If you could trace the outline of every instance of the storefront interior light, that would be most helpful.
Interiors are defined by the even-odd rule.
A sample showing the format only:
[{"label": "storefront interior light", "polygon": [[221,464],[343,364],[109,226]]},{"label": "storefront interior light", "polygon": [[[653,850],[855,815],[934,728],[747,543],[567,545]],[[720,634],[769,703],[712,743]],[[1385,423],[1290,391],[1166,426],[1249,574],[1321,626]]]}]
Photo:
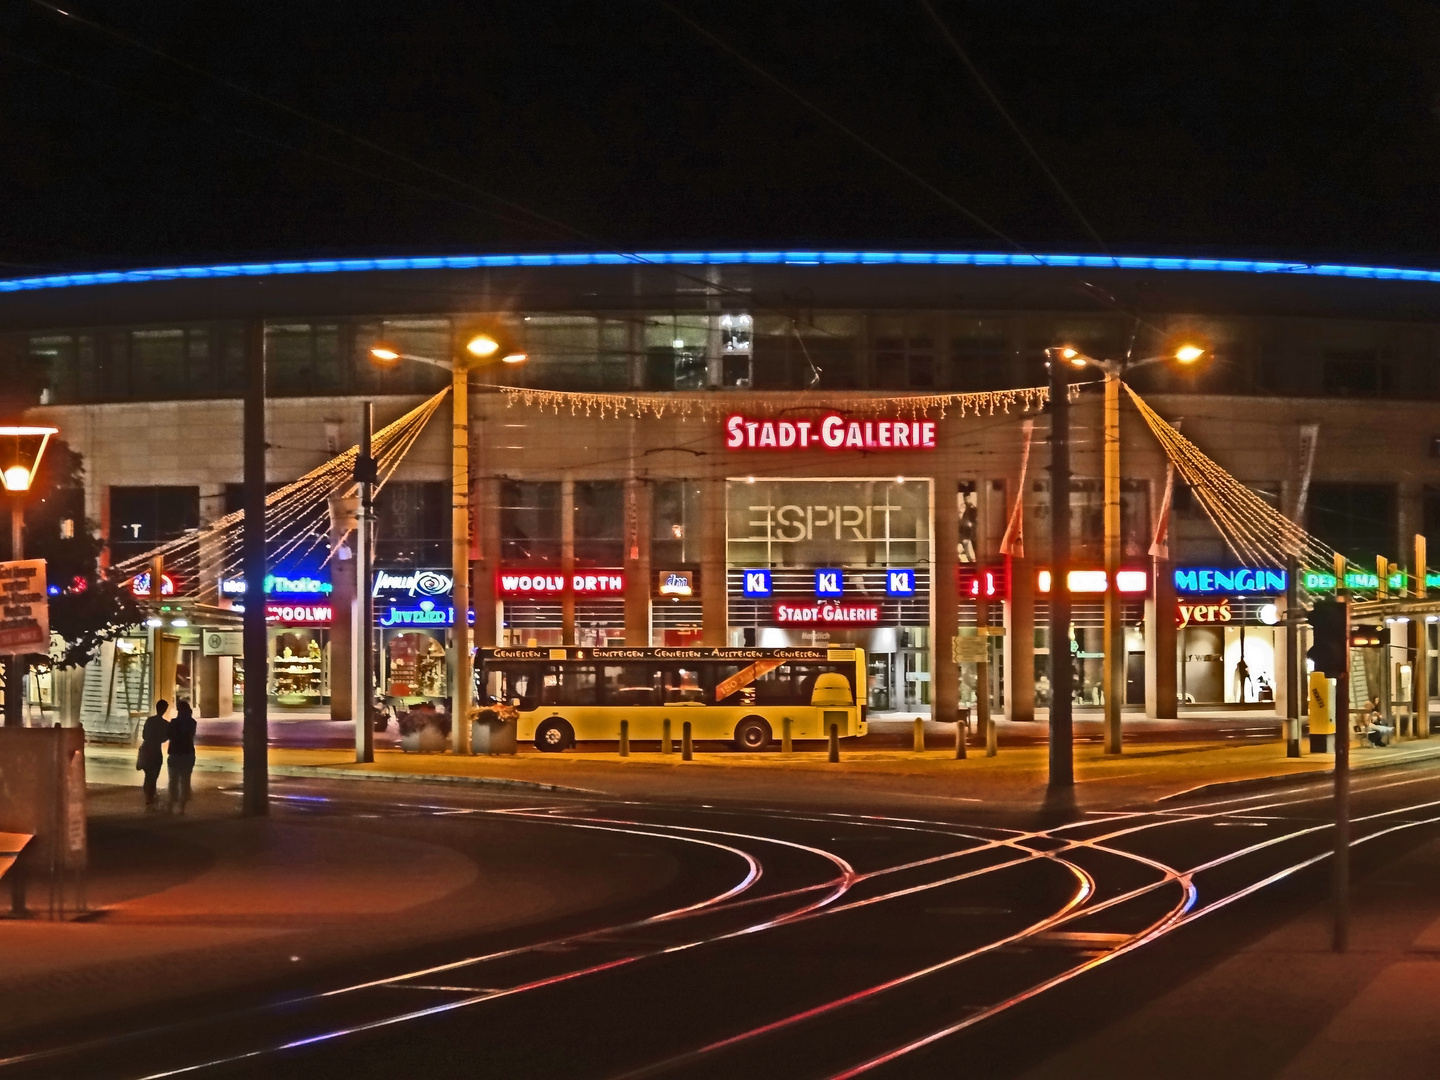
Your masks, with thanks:
[{"label": "storefront interior light", "polygon": [[1258,616],[1260,621],[1267,626],[1275,626],[1280,620],[1277,604],[1266,604],[1259,609]]},{"label": "storefront interior light", "polygon": [[163,621],[157,617],[151,617],[146,620],[145,626],[152,628],[158,628],[163,625]]},{"label": "storefront interior light", "polygon": [[184,628],[189,626],[188,620],[181,618],[172,619],[170,625],[177,628]]}]

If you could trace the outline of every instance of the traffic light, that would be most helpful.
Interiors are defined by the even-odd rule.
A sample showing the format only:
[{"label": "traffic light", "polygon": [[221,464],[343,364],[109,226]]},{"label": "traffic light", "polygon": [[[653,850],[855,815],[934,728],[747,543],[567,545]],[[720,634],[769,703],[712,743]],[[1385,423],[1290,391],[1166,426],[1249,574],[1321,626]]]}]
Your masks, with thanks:
[{"label": "traffic light", "polygon": [[1332,677],[1337,677],[1348,670],[1348,653],[1350,641],[1347,605],[1334,601],[1317,601],[1308,614],[1308,620],[1312,628],[1313,643],[1307,654],[1315,669]]},{"label": "traffic light", "polygon": [[1372,624],[1360,624],[1352,628],[1349,633],[1350,645],[1353,648],[1381,646],[1383,640],[1381,626]]}]

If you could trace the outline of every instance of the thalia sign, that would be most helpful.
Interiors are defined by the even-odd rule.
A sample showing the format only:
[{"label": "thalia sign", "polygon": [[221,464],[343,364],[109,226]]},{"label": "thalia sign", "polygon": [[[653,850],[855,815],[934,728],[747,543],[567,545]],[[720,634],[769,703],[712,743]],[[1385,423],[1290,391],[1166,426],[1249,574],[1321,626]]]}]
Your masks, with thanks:
[{"label": "thalia sign", "polygon": [[804,450],[809,448],[878,450],[936,449],[936,422],[931,420],[849,420],[834,412],[818,420],[757,420],[738,414],[729,416],[725,421],[726,447],[733,450],[746,449]]}]

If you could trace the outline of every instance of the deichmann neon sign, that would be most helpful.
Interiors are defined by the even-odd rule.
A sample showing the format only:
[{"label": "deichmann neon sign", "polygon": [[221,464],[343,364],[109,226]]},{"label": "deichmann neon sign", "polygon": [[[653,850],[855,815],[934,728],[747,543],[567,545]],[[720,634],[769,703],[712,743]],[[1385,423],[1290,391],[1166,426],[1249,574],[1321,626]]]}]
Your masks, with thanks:
[{"label": "deichmann neon sign", "polygon": [[877,604],[853,604],[822,602],[813,604],[777,602],[773,609],[775,624],[782,626],[807,625],[875,625],[881,621],[881,606]]},{"label": "deichmann neon sign", "polygon": [[763,449],[786,450],[822,447],[826,449],[899,450],[911,449],[932,450],[936,448],[936,422],[932,420],[881,420],[863,421],[849,420],[833,412],[816,421],[757,420],[738,414],[728,416],[725,423],[727,449]]},{"label": "deichmann neon sign", "polygon": [[[1307,571],[1302,574],[1302,584],[1307,591],[1316,592],[1334,591],[1336,585],[1336,578],[1332,573]],[[1377,589],[1379,585],[1378,574],[1363,572],[1348,572],[1344,575],[1345,589],[1369,590]],[[1407,586],[1407,575],[1403,572],[1396,572],[1387,576],[1386,583],[1388,589],[1397,592]],[[1425,576],[1425,585],[1427,589],[1440,588],[1440,573],[1427,572]]]},{"label": "deichmann neon sign", "polygon": [[1285,592],[1287,585],[1287,572],[1283,570],[1241,568],[1231,569],[1187,567],[1174,569],[1174,582],[1176,592],[1190,594],[1251,593],[1260,594],[1279,594]]}]

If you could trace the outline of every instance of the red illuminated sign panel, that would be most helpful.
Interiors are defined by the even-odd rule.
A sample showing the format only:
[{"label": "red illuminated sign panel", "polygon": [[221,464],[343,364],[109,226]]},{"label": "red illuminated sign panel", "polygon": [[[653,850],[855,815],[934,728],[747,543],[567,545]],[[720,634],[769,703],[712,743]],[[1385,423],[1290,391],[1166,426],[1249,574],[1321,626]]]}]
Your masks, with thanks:
[{"label": "red illuminated sign panel", "polygon": [[773,610],[774,623],[778,626],[816,626],[877,625],[881,620],[881,605],[868,603],[824,602],[809,603],[805,602],[782,602],[775,603]]},{"label": "red illuminated sign panel", "polygon": [[730,415],[725,422],[726,444],[728,449],[804,450],[812,448],[874,450],[933,450],[936,446],[936,422],[932,420],[849,420],[839,414],[832,413],[815,420],[766,420],[750,418],[740,414]]},{"label": "red illuminated sign panel", "polygon": [[1008,564],[1000,564],[981,569],[973,565],[964,565],[957,567],[957,580],[960,599],[997,598],[1007,598],[1009,594]]},{"label": "red illuminated sign panel", "polygon": [[623,595],[625,588],[625,573],[617,570],[575,572],[569,575],[553,571],[537,570],[501,570],[497,575],[497,587],[501,595],[515,597],[559,597],[569,591],[577,595]]},{"label": "red illuminated sign panel", "polygon": [[329,625],[333,618],[333,609],[331,604],[300,604],[266,603],[266,621],[291,626],[316,626]]}]

